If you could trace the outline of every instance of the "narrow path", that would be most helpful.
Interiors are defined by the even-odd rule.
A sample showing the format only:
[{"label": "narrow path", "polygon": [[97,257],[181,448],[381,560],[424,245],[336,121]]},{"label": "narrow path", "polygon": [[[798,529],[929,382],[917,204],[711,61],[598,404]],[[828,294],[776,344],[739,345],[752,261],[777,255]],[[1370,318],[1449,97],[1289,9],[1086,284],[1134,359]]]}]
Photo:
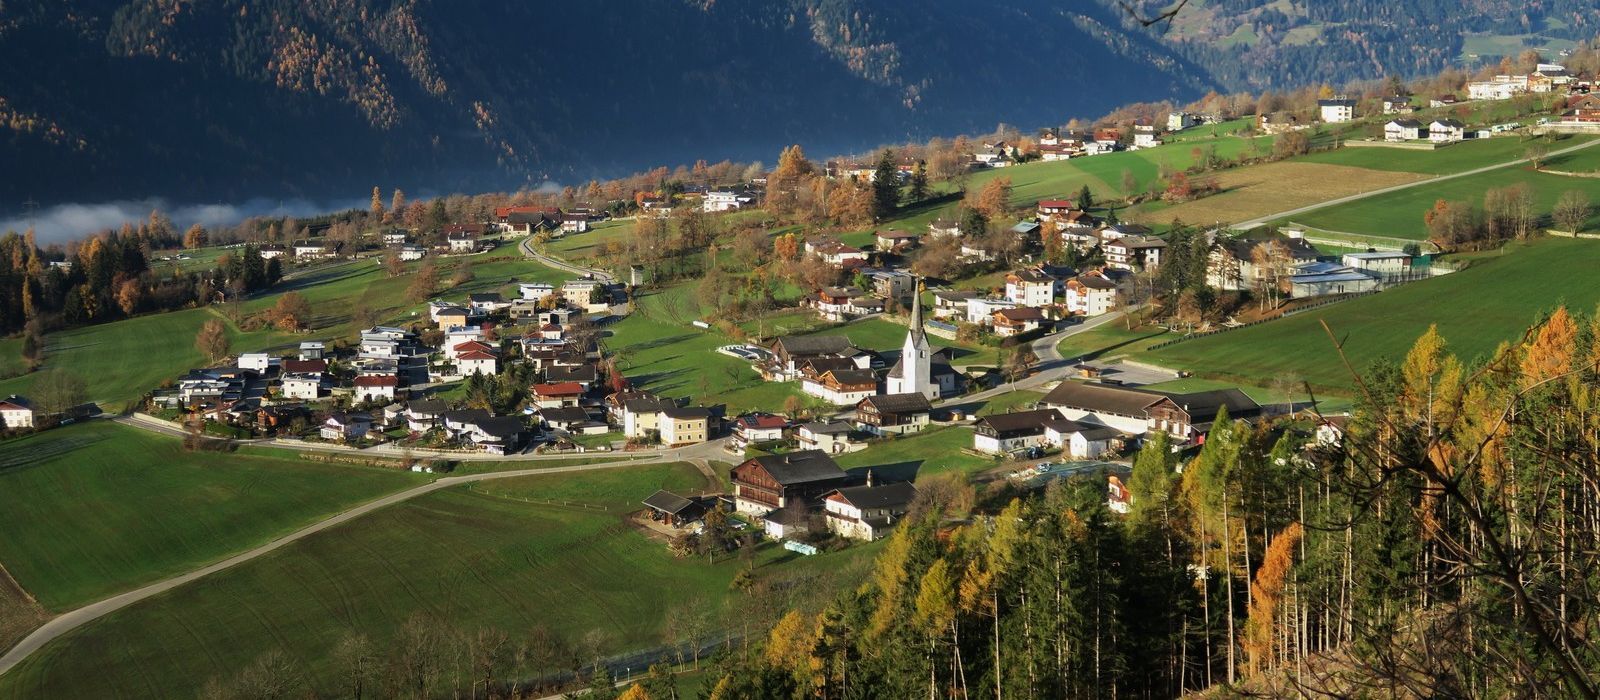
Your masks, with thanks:
[{"label": "narrow path", "polygon": [[[432,482],[376,499],[337,514],[267,543],[193,571],[150,584],[58,615],[33,631],[0,657],[0,675],[7,673],[35,652],[56,639],[93,621],[136,603],[221,571],[246,563],[295,542],[386,507],[454,486],[497,479],[615,469],[650,463],[646,461],[616,461],[586,465],[538,468],[440,478]],[[705,451],[706,444],[669,452],[690,460]]]},{"label": "narrow path", "polygon": [[[1244,230],[1255,228],[1276,220],[1284,219],[1329,207],[1348,203],[1375,196],[1464,177],[1468,177],[1529,162],[1529,158],[1525,157],[1507,162],[1485,166],[1469,170],[1378,189],[1337,198],[1260,217],[1233,225],[1233,228]],[[1545,157],[1547,159],[1600,145],[1600,139],[1549,152]]]},{"label": "narrow path", "polygon": [[581,275],[588,275],[599,281],[608,283],[615,282],[614,275],[607,271],[595,268],[584,267],[535,251],[532,246],[532,236],[528,236],[519,244],[519,248],[525,256],[548,267]]}]

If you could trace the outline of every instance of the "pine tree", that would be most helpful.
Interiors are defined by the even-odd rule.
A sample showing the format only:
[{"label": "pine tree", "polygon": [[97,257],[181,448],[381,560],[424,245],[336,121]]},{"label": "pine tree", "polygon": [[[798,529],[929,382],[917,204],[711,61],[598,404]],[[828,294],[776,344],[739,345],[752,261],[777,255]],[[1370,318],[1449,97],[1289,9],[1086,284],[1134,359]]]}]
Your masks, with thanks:
[{"label": "pine tree", "polygon": [[900,199],[901,176],[892,150],[886,149],[880,155],[872,180],[872,203],[871,212],[874,220],[881,221],[891,217],[896,210]]}]

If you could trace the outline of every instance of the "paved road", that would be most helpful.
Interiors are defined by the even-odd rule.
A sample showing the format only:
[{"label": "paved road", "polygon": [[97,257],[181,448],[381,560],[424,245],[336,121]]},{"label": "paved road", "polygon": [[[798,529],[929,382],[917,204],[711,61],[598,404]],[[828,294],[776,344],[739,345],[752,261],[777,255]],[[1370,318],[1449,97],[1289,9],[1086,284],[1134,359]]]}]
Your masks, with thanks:
[{"label": "paved road", "polygon": [[532,236],[528,236],[518,245],[524,255],[546,266],[580,275],[589,275],[597,280],[608,283],[614,282],[614,276],[608,271],[580,266],[535,251],[532,246]]},{"label": "paved road", "polygon": [[[285,536],[202,568],[147,585],[58,615],[34,631],[0,657],[0,675],[7,673],[29,656],[50,642],[86,624],[133,604],[218,572],[243,564],[295,542],[378,510],[440,490],[475,482],[535,475],[546,475],[614,469],[640,465],[650,461],[619,461],[585,465],[538,468],[440,478],[432,482],[376,499],[337,514]],[[662,452],[669,459],[692,460],[714,458],[721,452],[720,441]]]},{"label": "paved road", "polygon": [[[1482,167],[1470,170],[1388,187],[1329,200],[1318,203],[1268,215],[1233,225],[1234,229],[1249,229],[1261,226],[1273,221],[1283,219],[1332,206],[1348,203],[1366,198],[1463,177],[1467,177],[1529,162],[1530,158],[1522,158],[1506,162]],[[1545,158],[1549,158],[1600,145],[1600,139],[1560,149],[1550,151]]]}]

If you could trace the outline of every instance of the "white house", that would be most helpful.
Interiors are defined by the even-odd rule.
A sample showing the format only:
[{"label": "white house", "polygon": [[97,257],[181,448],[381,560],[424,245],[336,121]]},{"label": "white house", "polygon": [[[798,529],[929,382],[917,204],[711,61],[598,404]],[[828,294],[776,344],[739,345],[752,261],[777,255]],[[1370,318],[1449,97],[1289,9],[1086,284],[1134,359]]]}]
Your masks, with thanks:
[{"label": "white house", "polygon": [[1460,141],[1465,138],[1465,128],[1463,123],[1454,119],[1448,119],[1433,120],[1429,127],[1428,139],[1436,143],[1450,143]]},{"label": "white house", "polygon": [[869,474],[868,485],[837,489],[823,498],[824,512],[828,529],[843,537],[868,541],[873,541],[882,537],[905,515],[916,496],[916,490],[910,481],[884,485],[872,485]]},{"label": "white house", "polygon": [[852,447],[861,444],[850,440],[854,429],[850,424],[844,421],[804,423],[795,430],[795,440],[800,450],[820,450],[826,453],[835,454],[851,451]]},{"label": "white house", "polygon": [[237,366],[241,369],[252,370],[258,372],[266,372],[270,367],[272,363],[272,359],[270,355],[266,353],[244,353],[239,356]]},{"label": "white house", "polygon": [[589,218],[586,214],[566,213],[561,215],[561,220],[560,231],[563,233],[583,233],[590,230],[589,223]]},{"label": "white house", "polygon": [[315,400],[319,398],[322,379],[321,374],[305,373],[297,373],[284,376],[281,381],[281,393],[283,398],[294,400]]},{"label": "white house", "polygon": [[363,414],[349,414],[341,412],[336,412],[329,415],[322,425],[320,431],[320,435],[323,439],[344,441],[357,440],[366,436],[371,429],[371,418]]},{"label": "white house", "polygon": [[1359,270],[1363,270],[1383,274],[1399,274],[1409,272],[1412,266],[1412,256],[1403,252],[1367,252],[1365,253],[1349,253],[1342,256],[1341,262],[1346,266]]},{"label": "white house", "polygon": [[967,306],[966,321],[973,324],[986,325],[992,324],[994,312],[1003,309],[1016,308],[1020,304],[1009,299],[986,297],[975,297],[967,300]]},{"label": "white house", "polygon": [[1417,119],[1395,119],[1385,124],[1384,129],[1385,140],[1389,142],[1398,142],[1421,139],[1425,136],[1424,125]]},{"label": "white house", "polygon": [[469,253],[477,251],[478,246],[478,240],[477,236],[471,233],[448,233],[447,240],[448,248],[451,253]]},{"label": "white house", "polygon": [[1326,123],[1339,123],[1351,121],[1355,116],[1356,101],[1342,97],[1331,99],[1318,100],[1320,120]]},{"label": "white house", "polygon": [[34,412],[29,401],[22,397],[14,394],[3,400],[0,400],[0,421],[3,421],[3,428],[10,429],[35,427]]},{"label": "white house", "polygon": [[1088,425],[1063,418],[1046,422],[1045,427],[1045,440],[1049,445],[1060,448],[1065,456],[1075,459],[1097,459],[1109,452],[1122,435],[1117,429],[1106,426]]},{"label": "white house", "polygon": [[518,287],[521,298],[527,300],[538,301],[554,293],[555,287],[551,284],[540,282],[529,282],[525,283],[519,283]]},{"label": "white house", "polygon": [[1053,303],[1060,284],[1057,279],[1036,268],[1029,268],[1009,273],[1006,278],[1006,298],[1022,306],[1031,306],[1042,307]]},{"label": "white house", "polygon": [[854,405],[862,399],[878,394],[878,381],[874,372],[866,369],[840,369],[826,371],[819,375],[802,377],[801,390],[809,395],[815,396],[837,406]]},{"label": "white house", "polygon": [[1149,148],[1160,146],[1162,142],[1156,129],[1153,125],[1145,124],[1136,124],[1134,127],[1133,145],[1135,149]]},{"label": "white house", "polygon": [[1467,86],[1469,100],[1498,100],[1509,99],[1516,95],[1529,92],[1529,81],[1527,75],[1496,75],[1491,80],[1469,82]]},{"label": "white house", "polygon": [[1116,308],[1118,295],[1117,284],[1099,272],[1089,272],[1067,281],[1065,298],[1068,311],[1074,314],[1086,316],[1097,316],[1107,313]]},{"label": "white house", "polygon": [[476,349],[458,354],[456,360],[457,373],[465,377],[474,374],[481,374],[485,376],[494,375],[497,371],[497,357],[494,353]]},{"label": "white house", "polygon": [[297,258],[322,258],[328,255],[326,248],[323,244],[307,242],[293,244],[293,255]]},{"label": "white house", "polygon": [[259,253],[263,260],[269,260],[287,255],[287,250],[282,244],[264,244],[259,248]]},{"label": "white house", "polygon": [[356,401],[368,403],[381,401],[392,402],[396,397],[398,386],[398,377],[393,375],[376,375],[372,376],[358,376],[353,381],[353,396]]},{"label": "white house", "polygon": [[419,260],[425,257],[427,252],[426,248],[415,245],[405,245],[399,249],[398,256],[401,261],[412,261]]},{"label": "white house", "polygon": [[1173,112],[1168,115],[1166,127],[1168,131],[1180,131],[1198,125],[1200,121],[1197,116],[1184,112]]},{"label": "white house", "polygon": [[1021,449],[1047,446],[1045,423],[1061,419],[1061,414],[1053,409],[1046,408],[992,415],[979,419],[974,425],[974,450],[988,454],[1005,454]]},{"label": "white house", "polygon": [[721,212],[740,209],[754,201],[752,197],[745,193],[732,190],[715,190],[707,193],[702,200],[702,209],[706,212]]}]

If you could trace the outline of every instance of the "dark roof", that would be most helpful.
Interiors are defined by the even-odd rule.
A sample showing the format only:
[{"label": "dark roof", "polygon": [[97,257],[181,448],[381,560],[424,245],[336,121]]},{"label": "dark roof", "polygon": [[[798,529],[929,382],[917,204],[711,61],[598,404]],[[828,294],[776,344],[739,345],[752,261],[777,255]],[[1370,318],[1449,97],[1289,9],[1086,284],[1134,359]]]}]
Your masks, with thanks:
[{"label": "dark roof", "polygon": [[592,365],[580,365],[578,366],[553,366],[546,371],[547,382],[552,384],[568,382],[596,381],[597,377],[597,369]]},{"label": "dark roof", "polygon": [[816,357],[807,359],[799,364],[802,369],[808,367],[819,375],[826,372],[853,369],[857,367],[854,359],[841,357]]},{"label": "dark roof", "polygon": [[1235,388],[1230,388],[1184,394],[1166,394],[1167,397],[1189,414],[1191,423],[1200,424],[1212,422],[1221,408],[1226,407],[1230,417],[1234,418],[1254,416],[1260,414],[1261,406],[1242,391]]},{"label": "dark roof", "polygon": [[552,408],[540,409],[539,414],[547,421],[552,422],[573,423],[586,421],[590,419],[589,414],[581,407],[564,407],[562,408]]},{"label": "dark roof", "polygon": [[779,338],[773,345],[789,355],[816,355],[848,352],[854,348],[848,337],[841,335],[810,335]]},{"label": "dark roof", "polygon": [[830,500],[836,496],[853,506],[864,510],[886,508],[892,509],[909,505],[916,495],[916,490],[912,482],[898,482],[890,484],[871,486],[859,486],[842,488],[829,495]]},{"label": "dark roof", "polygon": [[828,422],[812,422],[803,424],[800,429],[816,434],[832,434],[849,433],[854,430],[849,424],[843,421],[832,421]]},{"label": "dark roof", "polygon": [[658,490],[641,502],[649,508],[661,512],[676,515],[696,505],[695,501],[664,490]]},{"label": "dark roof", "polygon": [[1303,238],[1280,237],[1276,238],[1219,238],[1217,244],[1228,251],[1234,258],[1244,261],[1253,261],[1254,250],[1268,241],[1275,241],[1283,245],[1293,260],[1311,260],[1320,256],[1320,251]]},{"label": "dark roof", "polygon": [[1002,433],[1023,430],[1037,429],[1043,431],[1046,422],[1059,419],[1061,415],[1054,409],[1036,409],[1003,414],[995,414],[979,419],[978,424],[986,425],[997,432]]},{"label": "dark roof", "polygon": [[437,399],[427,399],[423,400],[416,400],[410,401],[407,405],[408,410],[414,413],[423,414],[439,414],[448,410],[448,405],[445,401]]},{"label": "dark roof", "polygon": [[873,370],[850,368],[848,369],[836,369],[828,370],[826,374],[831,375],[838,384],[845,385],[856,385],[872,383],[876,383],[877,377]]},{"label": "dark roof", "polygon": [[522,433],[525,427],[520,418],[513,416],[501,416],[474,421],[478,430],[491,436],[504,439],[514,437]]},{"label": "dark roof", "polygon": [[1048,405],[1059,405],[1131,416],[1143,416],[1145,408],[1166,396],[1157,392],[1132,388],[1072,381],[1064,381],[1045,396],[1042,402]]},{"label": "dark roof", "polygon": [[489,292],[487,293],[473,293],[468,296],[469,300],[475,302],[496,302],[503,301],[503,296],[497,292]]},{"label": "dark roof", "polygon": [[1400,119],[1392,120],[1393,123],[1405,128],[1419,128],[1424,125],[1419,120],[1410,118]]},{"label": "dark roof", "polygon": [[859,403],[872,405],[880,413],[888,414],[895,413],[908,413],[931,412],[932,408],[927,396],[921,393],[901,393],[899,394],[888,394],[866,397]]},{"label": "dark roof", "polygon": [[446,411],[440,414],[441,418],[447,421],[460,423],[473,424],[478,424],[483,421],[493,417],[489,411],[482,409],[460,409],[458,410]]},{"label": "dark roof", "polygon": [[651,397],[626,399],[623,404],[624,409],[631,413],[652,413],[675,407],[675,402],[671,400]]},{"label": "dark roof", "polygon": [[785,486],[819,481],[840,480],[847,478],[846,474],[829,455],[820,450],[805,450],[782,454],[758,456],[749,461],[759,465],[778,483]]}]

